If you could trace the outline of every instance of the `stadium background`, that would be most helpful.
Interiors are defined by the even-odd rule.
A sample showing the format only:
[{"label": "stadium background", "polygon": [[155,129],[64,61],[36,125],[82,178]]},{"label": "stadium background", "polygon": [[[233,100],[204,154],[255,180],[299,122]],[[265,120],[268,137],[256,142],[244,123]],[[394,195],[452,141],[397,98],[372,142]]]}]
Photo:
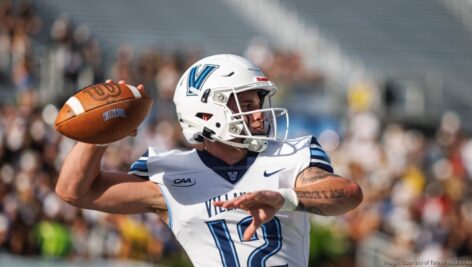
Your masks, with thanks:
[{"label": "stadium background", "polygon": [[472,0],[398,0],[394,1],[364,0],[351,1],[331,0],[228,0],[180,1],[162,0],[82,0],[1,0],[0,9],[0,266],[190,266],[166,227],[152,214],[129,216],[113,215],[76,209],[58,199],[52,189],[63,159],[74,142],[58,135],[52,127],[57,110],[74,91],[88,84],[103,82],[106,78],[123,79],[132,84],[143,83],[155,102],[152,113],[139,130],[138,137],[124,140],[111,146],[104,157],[103,168],[125,171],[150,143],[162,149],[185,148],[173,112],[172,96],[177,79],[184,69],[200,57],[218,53],[232,53],[244,55],[263,67],[266,73],[279,87],[277,104],[289,108],[291,123],[290,135],[315,134],[329,153],[337,172],[353,179],[363,187],[365,197],[361,207],[343,216],[331,217],[313,216],[310,266],[368,266],[405,265],[394,260],[430,261],[472,259],[472,121],[470,117],[472,97]]}]

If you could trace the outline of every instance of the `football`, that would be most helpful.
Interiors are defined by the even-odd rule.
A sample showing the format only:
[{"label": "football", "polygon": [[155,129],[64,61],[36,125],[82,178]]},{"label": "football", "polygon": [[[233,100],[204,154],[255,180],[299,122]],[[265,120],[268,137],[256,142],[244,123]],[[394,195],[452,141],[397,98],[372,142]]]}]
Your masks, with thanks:
[{"label": "football", "polygon": [[148,113],[152,105],[152,100],[143,90],[131,85],[112,83],[102,83],[86,87],[79,91],[67,100],[59,112],[55,122],[55,127],[57,131],[66,136],[77,141],[95,144],[107,144],[121,139],[131,134],[141,123]]}]

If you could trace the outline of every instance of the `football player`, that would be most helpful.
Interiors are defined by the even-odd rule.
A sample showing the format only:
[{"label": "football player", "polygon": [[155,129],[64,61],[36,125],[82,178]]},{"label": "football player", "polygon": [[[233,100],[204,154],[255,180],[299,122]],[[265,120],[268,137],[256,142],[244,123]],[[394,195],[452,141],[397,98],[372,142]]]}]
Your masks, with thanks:
[{"label": "football player", "polygon": [[100,161],[106,148],[91,144],[77,143],[66,158],[55,190],[61,198],[78,207],[116,213],[132,213],[155,212],[165,221],[185,250],[195,266],[308,266],[310,215],[338,215],[355,208],[362,200],[362,192],[359,186],[352,180],[335,175],[328,156],[314,137],[310,136],[287,140],[288,116],[286,109],[272,107],[271,99],[277,89],[259,68],[244,58],[234,55],[214,55],[198,61],[183,74],[176,87],[174,98],[178,118],[185,137],[191,144],[199,144],[200,150],[159,152],[151,146],[132,166],[129,173],[108,172],[100,170]]}]

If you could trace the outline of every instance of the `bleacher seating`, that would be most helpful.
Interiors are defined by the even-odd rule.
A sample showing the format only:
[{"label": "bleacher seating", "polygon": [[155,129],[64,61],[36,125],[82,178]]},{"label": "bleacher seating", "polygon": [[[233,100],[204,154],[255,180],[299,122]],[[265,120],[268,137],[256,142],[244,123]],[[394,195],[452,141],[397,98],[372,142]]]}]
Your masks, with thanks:
[{"label": "bleacher seating", "polygon": [[295,9],[303,20],[317,26],[322,32],[338,42],[344,50],[362,58],[369,70],[381,78],[414,79],[423,79],[433,76],[442,81],[445,86],[444,91],[444,108],[454,110],[465,115],[472,111],[469,104],[472,100],[472,94],[469,87],[472,82],[472,34],[438,1],[420,0],[412,2],[408,0],[385,1],[371,0],[363,0],[352,2],[337,0],[296,0],[281,2],[291,8]]},{"label": "bleacher seating", "polygon": [[225,52],[240,53],[246,46],[248,40],[256,34],[255,30],[220,1],[216,0],[199,1],[197,6],[193,0],[175,1],[167,0],[163,1],[143,0],[137,1],[115,0],[86,1],[63,0],[39,0],[35,2],[40,14],[46,18],[53,18],[63,14],[71,18],[74,23],[86,23],[94,34],[100,41],[107,56],[113,56],[116,49],[120,44],[127,43],[134,45],[137,49],[152,46],[172,48],[179,47],[187,48],[187,46],[195,44],[201,46],[205,50],[214,53]]}]

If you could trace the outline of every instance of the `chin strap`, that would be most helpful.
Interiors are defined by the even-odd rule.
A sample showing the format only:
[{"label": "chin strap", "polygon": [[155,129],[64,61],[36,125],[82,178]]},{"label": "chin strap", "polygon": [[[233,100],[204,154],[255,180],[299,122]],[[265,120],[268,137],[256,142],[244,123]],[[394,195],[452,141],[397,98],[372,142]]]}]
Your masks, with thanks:
[{"label": "chin strap", "polygon": [[266,150],[268,143],[266,140],[259,140],[247,138],[245,139],[244,139],[243,143],[247,145],[247,149],[254,152],[262,152],[265,150]]},{"label": "chin strap", "polygon": [[189,143],[194,144],[201,144],[204,138],[211,141],[217,141],[224,144],[235,147],[240,148],[246,149],[253,152],[263,152],[267,148],[268,142],[267,140],[256,139],[250,138],[244,138],[242,143],[225,140],[215,136],[211,131],[206,134],[199,133],[195,128],[187,127],[189,128],[183,128],[182,131],[185,138]]}]

